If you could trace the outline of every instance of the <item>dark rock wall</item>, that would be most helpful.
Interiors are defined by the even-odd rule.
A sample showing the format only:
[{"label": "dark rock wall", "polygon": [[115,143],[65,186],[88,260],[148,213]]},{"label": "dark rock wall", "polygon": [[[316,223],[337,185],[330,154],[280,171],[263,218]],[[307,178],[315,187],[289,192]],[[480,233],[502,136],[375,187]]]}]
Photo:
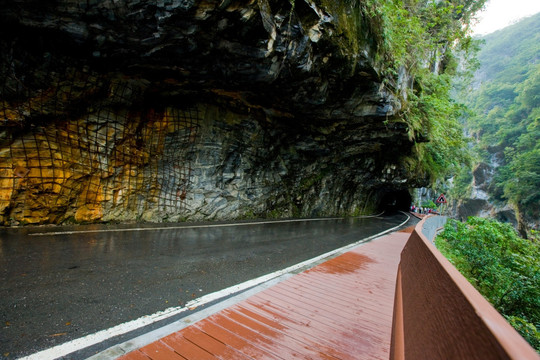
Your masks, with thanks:
[{"label": "dark rock wall", "polygon": [[500,156],[494,155],[490,164],[484,163],[477,164],[472,173],[471,191],[468,197],[460,200],[453,204],[451,210],[458,219],[464,221],[471,216],[477,216],[495,219],[499,221],[510,223],[520,231],[522,235],[526,236],[526,229],[535,225],[531,224],[523,224],[523,220],[520,217],[519,211],[509,204],[495,203],[490,197],[491,189],[496,168],[500,161]]},{"label": "dark rock wall", "polygon": [[[360,18],[352,48],[339,16],[315,2],[296,0],[294,10],[289,1],[196,1],[182,0],[159,1],[59,0],[50,2],[21,0],[3,3],[0,12],[0,220],[5,224],[143,220],[158,221],[358,214],[376,210],[387,195],[406,191],[412,180],[401,160],[412,149],[405,124],[396,120],[401,106],[399,81],[381,76],[381,64],[376,61],[377,45],[369,41],[369,24]],[[340,9],[359,11],[360,3],[343,1]]]}]

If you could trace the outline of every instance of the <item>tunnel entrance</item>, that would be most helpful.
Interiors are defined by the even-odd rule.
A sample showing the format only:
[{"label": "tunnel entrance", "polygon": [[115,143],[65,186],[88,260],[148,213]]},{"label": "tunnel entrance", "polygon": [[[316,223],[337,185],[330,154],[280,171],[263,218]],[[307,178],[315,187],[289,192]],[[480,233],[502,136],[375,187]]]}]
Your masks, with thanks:
[{"label": "tunnel entrance", "polygon": [[378,199],[377,208],[378,212],[383,212],[390,213],[398,211],[409,211],[410,206],[412,201],[412,197],[410,193],[407,189],[395,190],[397,189],[380,189],[378,195]]}]

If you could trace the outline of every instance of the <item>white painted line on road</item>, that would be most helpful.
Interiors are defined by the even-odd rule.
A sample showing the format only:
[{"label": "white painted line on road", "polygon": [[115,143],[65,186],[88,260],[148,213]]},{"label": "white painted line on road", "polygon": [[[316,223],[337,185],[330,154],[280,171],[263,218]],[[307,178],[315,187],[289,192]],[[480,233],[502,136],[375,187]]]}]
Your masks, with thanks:
[{"label": "white painted line on road", "polygon": [[[336,217],[334,218],[322,218],[300,219],[281,220],[263,221],[256,222],[236,223],[215,224],[197,225],[176,226],[164,227],[133,228],[119,229],[106,229],[84,230],[50,232],[30,233],[29,236],[42,236],[65,235],[96,233],[119,232],[142,231],[150,231],[169,230],[186,229],[209,228],[245,226],[286,223],[320,221],[328,221],[346,219],[343,217]],[[382,214],[376,215],[353,217],[355,218],[366,218],[377,217]]]},{"label": "white painted line on road", "polygon": [[52,360],[83,349],[90,346],[100,343],[117,336],[139,329],[143,327],[179,314],[219,299],[259,285],[285,275],[314,266],[330,258],[346,252],[351,249],[361,244],[377,238],[399,228],[410,220],[410,216],[404,213],[408,217],[405,221],[394,227],[356,242],[334,250],[286,268],[221,290],[201,297],[187,303],[182,307],[172,307],[151,315],[146,316],[82,337],[33,354],[19,360]]},{"label": "white painted line on road", "polygon": [[293,274],[285,274],[243,292],[202,310],[157,329],[132,339],[120,344],[115,345],[97,354],[86,359],[89,360],[108,360],[115,359],[132,351],[136,350],[162,338],[185,328],[218,312],[234,305],[288,278],[293,276]]}]

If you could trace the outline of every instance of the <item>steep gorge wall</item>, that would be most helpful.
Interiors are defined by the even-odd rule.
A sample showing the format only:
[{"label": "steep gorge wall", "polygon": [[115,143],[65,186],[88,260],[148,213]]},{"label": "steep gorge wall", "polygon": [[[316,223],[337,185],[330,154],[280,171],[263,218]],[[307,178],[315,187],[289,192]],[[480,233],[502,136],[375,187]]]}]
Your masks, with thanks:
[{"label": "steep gorge wall", "polygon": [[0,220],[5,224],[144,220],[161,221],[358,214],[371,211],[397,199],[406,202],[408,188],[415,181],[399,161],[412,147],[406,124],[397,120],[406,73],[397,80],[383,77],[376,45],[370,39],[369,21],[362,17],[359,2],[336,2],[333,9],[359,15],[354,24],[354,43],[346,36],[352,29],[335,12],[312,1],[297,1],[293,9],[289,1],[159,1],[154,4],[138,1],[93,1],[57,0],[54,5],[28,0],[5,4],[0,11],[2,34],[0,41]]}]

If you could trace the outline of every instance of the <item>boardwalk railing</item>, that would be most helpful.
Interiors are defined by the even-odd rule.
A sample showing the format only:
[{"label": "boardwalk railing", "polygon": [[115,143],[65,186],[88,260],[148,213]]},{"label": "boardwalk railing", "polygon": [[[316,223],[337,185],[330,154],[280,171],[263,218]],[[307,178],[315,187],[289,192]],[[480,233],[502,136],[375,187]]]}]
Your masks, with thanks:
[{"label": "boardwalk railing", "polygon": [[402,252],[397,278],[390,359],[527,359],[540,359],[536,352],[506,321],[431,243],[421,231],[429,217],[417,225]]}]

